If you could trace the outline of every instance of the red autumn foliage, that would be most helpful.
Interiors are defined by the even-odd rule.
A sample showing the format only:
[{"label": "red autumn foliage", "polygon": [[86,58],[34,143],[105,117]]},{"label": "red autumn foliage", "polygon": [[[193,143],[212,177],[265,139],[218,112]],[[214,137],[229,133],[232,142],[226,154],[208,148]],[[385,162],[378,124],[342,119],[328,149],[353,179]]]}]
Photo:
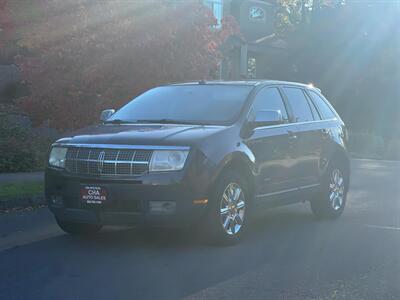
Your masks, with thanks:
[{"label": "red autumn foliage", "polygon": [[21,44],[28,49],[32,55],[16,57],[16,61],[21,69],[23,78],[30,88],[31,94],[20,101],[21,107],[30,115],[35,124],[48,122],[49,126],[63,130],[68,130],[96,122],[101,109],[112,107],[118,108],[136,95],[153,86],[168,82],[210,78],[217,68],[220,54],[218,49],[227,37],[238,32],[238,27],[232,17],[223,21],[222,28],[217,30],[212,27],[216,22],[210,10],[203,6],[192,2],[169,2],[135,1],[41,0],[42,16],[34,23],[21,39]]}]

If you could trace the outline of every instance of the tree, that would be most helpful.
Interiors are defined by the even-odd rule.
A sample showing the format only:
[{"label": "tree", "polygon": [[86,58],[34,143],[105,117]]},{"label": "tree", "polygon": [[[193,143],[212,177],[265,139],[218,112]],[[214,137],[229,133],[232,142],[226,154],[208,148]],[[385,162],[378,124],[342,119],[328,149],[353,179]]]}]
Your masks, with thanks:
[{"label": "tree", "polygon": [[[296,71],[286,75],[288,80],[315,83],[333,103],[351,130],[357,132],[366,132],[378,135],[388,140],[400,137],[399,124],[400,108],[398,83],[400,79],[400,70],[398,59],[400,52],[400,21],[398,17],[400,10],[398,4],[392,1],[371,1],[367,3],[353,0],[342,1],[336,0],[313,0],[306,16],[306,22],[300,23],[286,31],[290,63],[296,67]],[[295,0],[283,0],[291,3]]]},{"label": "tree", "polygon": [[[13,27],[12,22],[10,15],[10,8],[9,1],[5,0],[0,0],[0,49],[5,49],[6,46],[7,48],[8,42],[9,42],[12,35],[12,31]],[[2,54],[3,54],[4,50],[1,50]]]},{"label": "tree", "polygon": [[153,86],[168,82],[196,79],[209,78],[216,69],[220,58],[219,47],[226,38],[239,30],[232,19],[224,20],[221,31],[212,28],[217,23],[211,12],[204,6],[191,2],[187,3],[166,1],[161,2],[135,1],[41,0],[40,17],[29,26],[30,30],[24,30],[18,43],[32,55],[17,56],[16,61],[21,68],[22,76],[30,89],[30,95],[21,99],[20,104],[23,109],[30,114],[35,124],[48,122],[49,126],[64,130],[76,128],[96,122],[100,111],[105,108],[112,107],[118,108],[136,95]]}]

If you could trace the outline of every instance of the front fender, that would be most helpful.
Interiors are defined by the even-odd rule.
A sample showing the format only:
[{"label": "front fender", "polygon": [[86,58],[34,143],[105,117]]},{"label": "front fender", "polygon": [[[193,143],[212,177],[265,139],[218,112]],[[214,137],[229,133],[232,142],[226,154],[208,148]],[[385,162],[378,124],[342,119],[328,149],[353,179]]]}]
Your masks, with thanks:
[{"label": "front fender", "polygon": [[229,167],[233,167],[239,170],[245,176],[251,175],[253,178],[256,176],[257,170],[255,162],[255,156],[249,148],[243,144],[244,145],[239,145],[239,147],[225,156],[217,163],[214,171],[212,175],[212,181],[215,182],[224,170]]}]

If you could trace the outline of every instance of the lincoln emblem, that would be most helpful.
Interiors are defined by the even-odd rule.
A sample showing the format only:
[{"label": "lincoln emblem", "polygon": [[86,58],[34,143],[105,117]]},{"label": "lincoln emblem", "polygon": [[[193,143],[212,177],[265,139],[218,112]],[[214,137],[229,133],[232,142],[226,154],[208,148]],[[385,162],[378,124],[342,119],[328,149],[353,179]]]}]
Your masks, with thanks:
[{"label": "lincoln emblem", "polygon": [[98,159],[98,171],[101,173],[103,169],[105,155],[105,151],[101,151],[99,154]]}]

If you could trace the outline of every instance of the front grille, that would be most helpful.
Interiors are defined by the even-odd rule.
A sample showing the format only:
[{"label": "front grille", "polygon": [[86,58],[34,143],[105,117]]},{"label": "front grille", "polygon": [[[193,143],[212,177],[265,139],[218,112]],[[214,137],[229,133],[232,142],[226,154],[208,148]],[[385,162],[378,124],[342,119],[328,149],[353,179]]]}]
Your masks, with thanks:
[{"label": "front grille", "polygon": [[136,149],[117,149],[97,148],[75,147],[70,147],[67,151],[65,165],[65,170],[69,173],[84,175],[103,176],[138,176],[148,172],[150,160],[153,152],[152,150]]}]

